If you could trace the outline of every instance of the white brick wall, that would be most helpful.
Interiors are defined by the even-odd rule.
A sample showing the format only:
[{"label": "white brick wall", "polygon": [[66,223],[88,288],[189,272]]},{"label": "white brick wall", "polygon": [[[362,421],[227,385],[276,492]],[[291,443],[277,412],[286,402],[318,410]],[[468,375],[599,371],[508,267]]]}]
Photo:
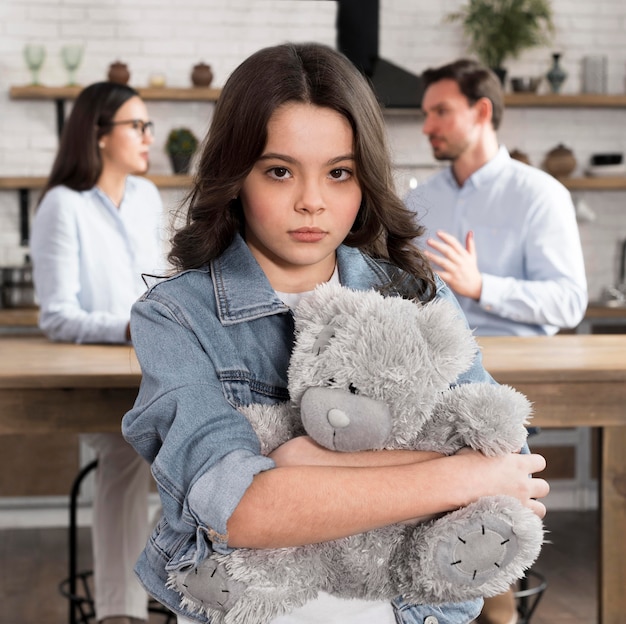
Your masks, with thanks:
[{"label": "white brick wall", "polygon": [[[260,47],[288,40],[335,43],[335,3],[312,0],[231,0],[227,3],[208,0],[106,0],[0,0],[0,175],[47,175],[56,147],[54,104],[50,102],[11,101],[8,97],[9,86],[26,84],[30,78],[21,54],[25,42],[44,43],[48,55],[40,76],[43,84],[62,85],[67,79],[58,54],[63,44],[84,43],[85,57],[76,77],[82,85],[105,78],[109,63],[119,59],[129,65],[133,86],[147,85],[151,73],[164,73],[170,86],[189,86],[191,67],[200,60],[212,64],[215,86],[220,86],[233,68],[246,56]],[[549,69],[553,49],[563,52],[563,67],[569,74],[563,90],[566,94],[579,92],[581,59],[586,53],[609,55],[609,93],[625,93],[626,54],[626,3],[622,0],[552,0],[558,30],[552,47],[532,50],[507,63],[510,75],[544,75]],[[500,138],[509,147],[528,152],[534,165],[540,165],[546,152],[560,142],[573,149],[582,170],[592,152],[626,150],[626,110],[532,110],[512,109],[507,111]],[[463,4],[460,0],[381,0],[381,55],[415,73],[466,54],[459,25],[446,23],[443,17]],[[575,199],[584,198],[597,215],[596,221],[580,223],[591,293],[595,297],[602,286],[617,279],[618,242],[626,238],[626,192],[577,192]],[[421,136],[419,117],[388,116],[400,190],[404,191],[411,176],[423,176],[434,165],[427,145]],[[212,115],[210,104],[150,102],[149,107],[158,129],[152,160],[152,172],[169,172],[169,165],[162,148],[168,128],[185,123],[203,135]],[[20,262],[26,250],[19,247],[17,220],[17,192],[0,191],[0,266]],[[180,193],[163,192],[168,209],[173,208]]]}]

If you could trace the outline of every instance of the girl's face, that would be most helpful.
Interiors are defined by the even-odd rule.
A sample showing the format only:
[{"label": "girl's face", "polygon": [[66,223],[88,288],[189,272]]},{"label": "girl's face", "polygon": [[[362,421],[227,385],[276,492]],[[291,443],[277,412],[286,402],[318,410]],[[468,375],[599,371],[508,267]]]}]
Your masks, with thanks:
[{"label": "girl's face", "polygon": [[123,175],[146,173],[149,165],[148,150],[154,139],[150,128],[143,125],[149,121],[145,103],[137,96],[133,96],[118,109],[113,117],[111,130],[100,138],[98,142],[103,164],[103,171],[110,172],[116,171]]},{"label": "girl's face", "polygon": [[329,279],[335,267],[335,251],[349,233],[359,210],[362,194],[355,169],[353,132],[347,119],[332,109],[294,102],[279,107],[269,119],[267,145],[244,182],[240,194],[245,220],[245,235],[247,244],[275,289],[284,292],[304,292]]}]

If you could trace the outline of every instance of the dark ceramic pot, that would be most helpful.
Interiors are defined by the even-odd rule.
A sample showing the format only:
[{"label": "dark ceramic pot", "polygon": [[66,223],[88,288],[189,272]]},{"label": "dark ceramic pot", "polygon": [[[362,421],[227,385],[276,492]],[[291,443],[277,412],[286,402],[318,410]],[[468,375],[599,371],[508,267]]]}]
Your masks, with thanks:
[{"label": "dark ceramic pot", "polygon": [[192,155],[188,154],[176,153],[170,153],[169,155],[173,170],[175,174],[189,174],[190,166]]},{"label": "dark ceramic pot", "polygon": [[498,78],[503,88],[504,86],[506,81],[507,71],[505,68],[501,67],[492,67],[491,69],[495,74]]},{"label": "dark ceramic pot", "polygon": [[577,162],[575,157],[572,151],[560,143],[558,146],[553,149],[548,153],[544,162],[544,169],[549,173],[555,177],[560,178],[569,176],[574,170],[576,168]]},{"label": "dark ceramic pot", "polygon": [[209,87],[213,79],[213,74],[210,66],[206,64],[201,62],[194,66],[192,71],[191,78],[193,85],[199,87]]},{"label": "dark ceramic pot", "polygon": [[529,158],[527,154],[519,150],[515,149],[514,150],[510,152],[510,157],[513,159],[517,160],[526,164],[531,165],[531,163]]},{"label": "dark ceramic pot", "polygon": [[108,73],[108,81],[115,82],[121,84],[127,84],[130,78],[130,73],[126,64],[116,61],[110,65]]}]

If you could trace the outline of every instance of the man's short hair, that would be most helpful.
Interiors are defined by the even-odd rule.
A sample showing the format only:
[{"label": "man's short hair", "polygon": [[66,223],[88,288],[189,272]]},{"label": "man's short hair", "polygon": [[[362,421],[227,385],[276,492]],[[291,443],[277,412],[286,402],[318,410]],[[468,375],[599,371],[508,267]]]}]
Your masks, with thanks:
[{"label": "man's short hair", "polygon": [[458,85],[461,92],[472,106],[480,99],[484,97],[490,100],[492,104],[492,123],[494,130],[498,129],[502,119],[504,108],[503,94],[501,82],[494,72],[478,62],[470,59],[460,59],[437,68],[429,68],[423,72],[422,77],[424,90],[434,83],[447,79],[455,81]]}]

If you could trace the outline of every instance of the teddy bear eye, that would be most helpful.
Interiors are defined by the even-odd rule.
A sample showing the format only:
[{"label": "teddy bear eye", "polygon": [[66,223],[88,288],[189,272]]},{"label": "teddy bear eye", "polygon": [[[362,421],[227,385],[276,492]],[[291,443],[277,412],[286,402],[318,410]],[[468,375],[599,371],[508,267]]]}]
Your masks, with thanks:
[{"label": "teddy bear eye", "polygon": [[350,393],[355,394],[359,394],[359,392],[357,388],[351,383],[350,382],[349,389]]}]

